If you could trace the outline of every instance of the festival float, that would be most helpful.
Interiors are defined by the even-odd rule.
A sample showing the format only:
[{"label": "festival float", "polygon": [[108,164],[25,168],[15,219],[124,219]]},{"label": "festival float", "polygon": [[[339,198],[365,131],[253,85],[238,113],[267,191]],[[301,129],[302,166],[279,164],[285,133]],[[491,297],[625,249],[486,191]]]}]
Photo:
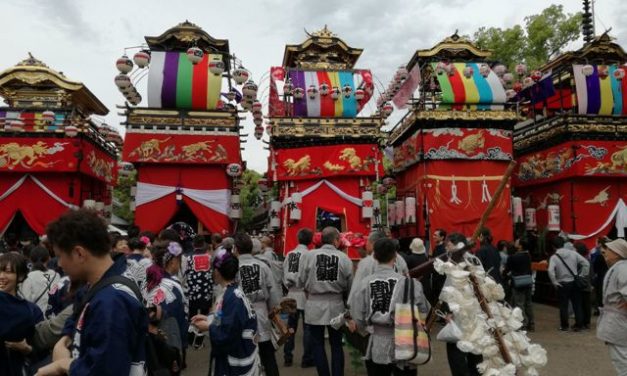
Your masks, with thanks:
[{"label": "festival float", "polygon": [[[135,222],[142,230],[159,231],[171,223],[180,221],[190,224],[197,232],[232,232],[241,213],[237,191],[237,180],[243,169],[240,150],[241,108],[251,112],[256,117],[261,115],[260,105],[256,98],[257,86],[250,78],[250,74],[230,52],[228,40],[214,38],[197,26],[186,21],[155,37],[147,36],[145,45],[125,49],[125,54],[115,63],[120,73],[113,79],[127,102],[121,108],[125,117],[126,134],[123,160],[133,164],[137,171],[137,181],[134,200]],[[139,90],[139,83],[147,76],[145,99],[147,107],[138,106],[144,99]],[[134,51],[131,59],[126,53]]]},{"label": "festival float", "polygon": [[[381,111],[393,111],[392,103],[399,109],[408,109],[407,113],[392,129],[388,141],[393,148],[393,165],[396,178],[396,199],[388,203],[388,224],[400,238],[421,236],[429,240],[432,232],[440,228],[450,232],[460,232],[468,236],[473,232],[513,157],[512,132],[517,116],[507,103],[513,96],[512,84],[513,75],[507,72],[505,66],[490,61],[491,52],[480,49],[456,33],[429,49],[417,50],[409,62],[398,70],[391,83],[378,101]],[[510,213],[511,188],[508,183],[499,201],[490,213],[486,223],[496,240],[512,240],[512,217]]]},{"label": "festival float", "polygon": [[115,129],[92,119],[96,115],[105,115],[109,112],[102,102],[82,83],[70,80],[63,73],[55,71],[29,54],[28,58],[0,73],[0,95],[8,106],[0,107],[0,234],[8,230],[18,235],[32,233],[43,235],[47,224],[69,209],[85,206],[98,210],[102,215],[108,217],[111,212],[111,191],[117,180],[117,152],[122,143],[122,139]]},{"label": "festival float", "polygon": [[[284,254],[296,247],[298,230],[305,227],[318,231],[327,226],[334,226],[344,233],[367,235],[376,219],[376,206],[371,189],[373,182],[379,178],[382,167],[379,143],[382,136],[381,129],[384,119],[376,114],[372,116],[358,116],[372,96],[374,89],[371,71],[354,67],[363,50],[350,47],[325,27],[321,30],[310,34],[302,44],[286,46],[282,66],[271,68],[269,80],[268,122],[265,130],[270,135],[269,144],[270,153],[268,179],[274,183],[279,196],[271,203],[269,227],[278,234],[278,247]],[[254,134],[260,139],[265,131],[259,120]],[[348,252],[350,258],[360,258],[356,247],[349,247]]]},{"label": "festival float", "polygon": [[627,57],[624,50],[606,33],[589,40],[581,49],[563,54],[540,68],[537,75],[544,78],[520,93],[521,107],[526,113],[528,119],[517,124],[514,133],[514,150],[518,164],[513,180],[516,196],[520,197],[520,213],[524,212],[526,230],[543,238],[565,232],[571,240],[584,241],[589,248],[594,247],[596,238],[601,236],[624,237],[624,229],[627,225],[627,129],[627,77],[625,77]]}]

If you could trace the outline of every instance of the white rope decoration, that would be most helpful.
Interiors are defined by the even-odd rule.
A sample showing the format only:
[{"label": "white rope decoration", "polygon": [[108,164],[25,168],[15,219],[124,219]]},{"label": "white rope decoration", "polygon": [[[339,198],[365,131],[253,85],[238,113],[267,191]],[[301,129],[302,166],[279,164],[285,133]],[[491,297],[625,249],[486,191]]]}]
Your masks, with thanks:
[{"label": "white rope decoration", "polygon": [[454,204],[460,205],[462,202],[458,197],[457,195],[458,191],[454,177],[453,175],[453,178],[451,186],[451,197],[449,201]]}]

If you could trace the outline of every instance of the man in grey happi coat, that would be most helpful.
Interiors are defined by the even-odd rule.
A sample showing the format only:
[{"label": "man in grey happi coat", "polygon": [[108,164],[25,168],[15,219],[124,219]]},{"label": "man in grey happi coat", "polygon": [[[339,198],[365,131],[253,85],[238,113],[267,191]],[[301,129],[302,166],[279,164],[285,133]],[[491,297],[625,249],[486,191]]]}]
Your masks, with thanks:
[{"label": "man in grey happi coat", "polygon": [[[283,266],[283,284],[288,290],[287,297],[295,300],[297,305],[297,311],[288,317],[288,327],[294,330],[294,335],[289,337],[284,346],[284,356],[285,366],[291,366],[293,361],[294,339],[296,335],[299,319],[304,319],[305,311],[304,313],[306,299],[304,291],[299,282],[299,265],[305,254],[309,252],[308,246],[312,243],[313,233],[311,229],[307,228],[302,228],[297,232],[298,246],[290,252],[285,258]],[[310,342],[309,328],[307,324],[303,322],[303,354],[301,366],[304,368],[313,367],[313,357],[311,353]]]},{"label": "man in grey happi coat", "polygon": [[[378,263],[373,256],[374,244],[381,239],[387,238],[386,234],[382,231],[373,231],[368,236],[366,244],[366,248],[367,256],[360,260],[357,267],[353,281],[353,287],[348,298],[350,303],[355,288],[360,285],[360,281],[365,277],[374,273],[378,266]],[[392,268],[401,275],[406,275],[408,272],[408,268],[404,259],[398,255]]]},{"label": "man in grey happi coat", "polygon": [[603,305],[597,326],[597,337],[608,345],[610,352],[610,357],[618,375],[623,376],[627,376],[627,242],[623,239],[619,239],[605,243],[602,248],[602,255],[605,259],[607,264],[610,268],[606,274],[603,283]]},{"label": "man in grey happi coat", "polygon": [[[322,247],[303,254],[300,261],[299,282],[304,289],[307,297],[305,308],[305,323],[310,326],[311,345],[317,370],[319,376],[343,376],[344,364],[344,355],[342,347],[342,333],[330,327],[331,319],[341,315],[346,309],[346,301],[352,282],[352,263],[346,254],[337,249],[340,243],[340,233],[336,228],[328,227],[322,230]],[[332,359],[330,373],[324,344],[324,328],[328,328]]]},{"label": "man in grey happi coat", "polygon": [[239,263],[239,271],[237,276],[237,280],[241,288],[252,305],[257,316],[258,327],[257,331],[259,336],[258,343],[260,360],[267,376],[278,376],[279,374],[275,356],[275,348],[273,343],[271,323],[268,316],[268,312],[280,303],[281,295],[280,287],[276,285],[271,270],[265,262],[252,256],[252,241],[250,237],[242,232],[235,235],[234,254],[238,255]]},{"label": "man in grey happi coat", "polygon": [[350,308],[351,315],[358,327],[371,333],[364,359],[368,375],[416,375],[416,369],[405,368],[404,364],[394,361],[394,312],[396,304],[402,302],[405,283],[414,283],[414,301],[420,312],[426,317],[430,306],[422,290],[421,284],[415,280],[404,276],[395,271],[394,267],[397,256],[397,243],[391,239],[383,238],[375,242],[374,249],[374,258],[377,263],[374,273],[366,276],[360,281],[359,285],[354,285]]}]

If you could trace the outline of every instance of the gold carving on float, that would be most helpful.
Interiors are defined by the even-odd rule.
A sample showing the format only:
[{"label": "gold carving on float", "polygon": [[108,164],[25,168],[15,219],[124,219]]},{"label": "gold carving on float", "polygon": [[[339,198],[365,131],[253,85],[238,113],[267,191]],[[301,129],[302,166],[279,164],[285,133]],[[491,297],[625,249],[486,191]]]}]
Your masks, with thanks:
[{"label": "gold carving on float", "polygon": [[611,173],[611,167],[609,162],[603,162],[599,161],[595,166],[586,165],[585,175],[603,174],[606,174]]},{"label": "gold carving on float", "polygon": [[300,174],[306,174],[310,169],[311,162],[311,158],[308,154],[297,161],[291,158],[284,161],[283,164],[287,171],[287,176],[294,176]]},{"label": "gold carving on float", "polygon": [[609,195],[608,190],[609,190],[611,186],[607,186],[606,188],[602,190],[598,193],[591,199],[585,201],[585,203],[592,204],[598,204],[605,207],[609,199]]},{"label": "gold carving on float", "polygon": [[176,150],[177,146],[173,144],[166,145],[162,151],[162,146],[168,142],[171,137],[162,140],[156,139],[151,139],[143,142],[135,149],[129,153],[129,158],[137,158],[138,161],[165,162],[220,162],[228,160],[227,150],[223,146],[219,144],[213,149],[210,145],[213,141],[203,141],[191,144],[181,146],[179,151]]},{"label": "gold carving on float", "polygon": [[344,170],[345,168],[345,167],[338,164],[334,164],[329,161],[326,161],[323,165],[323,167],[327,170],[331,172],[340,172]]},{"label": "gold carving on float", "polygon": [[362,160],[358,155],[357,157],[356,150],[353,148],[346,148],[341,151],[341,153],[339,159],[343,161],[347,161],[350,165],[351,169],[356,170],[361,170],[363,166],[362,161]]},{"label": "gold carving on float", "polygon": [[52,146],[48,146],[47,142],[39,141],[37,143],[30,145],[22,145],[16,142],[0,145],[0,168],[7,167],[8,169],[12,169],[18,166],[18,165],[24,168],[42,167],[47,168],[63,160],[61,160],[45,163],[38,160],[47,155],[52,155],[64,150],[64,146],[68,144],[57,142]]},{"label": "gold carving on float", "polygon": [[204,141],[188,145],[186,145],[181,148],[183,152],[183,158],[188,159],[195,160],[199,155],[199,153],[201,157],[204,152],[212,153],[213,152],[210,146],[210,144],[215,142],[215,140],[207,140],[209,141]]},{"label": "gold carving on float", "polygon": [[458,148],[462,150],[467,154],[473,154],[476,150],[484,147],[485,143],[485,138],[483,137],[484,131],[480,130],[478,133],[464,137],[463,139],[458,142]]},{"label": "gold carving on float", "polygon": [[97,157],[95,151],[92,150],[88,155],[86,160],[88,165],[94,174],[98,177],[103,178],[107,182],[111,182],[113,176],[112,172],[114,167],[114,163]]},{"label": "gold carving on float", "polygon": [[326,25],[322,30],[310,33],[305,30],[308,37],[304,42],[299,45],[287,45],[284,52],[283,67],[295,67],[305,69],[322,69],[326,70],[333,69],[339,70],[346,69],[352,69],[356,63],[363,50],[350,47],[345,42],[330,31]]},{"label": "gold carving on float", "polygon": [[615,152],[612,154],[610,159],[612,163],[612,170],[625,170],[627,167],[627,146],[622,146],[619,151]]}]

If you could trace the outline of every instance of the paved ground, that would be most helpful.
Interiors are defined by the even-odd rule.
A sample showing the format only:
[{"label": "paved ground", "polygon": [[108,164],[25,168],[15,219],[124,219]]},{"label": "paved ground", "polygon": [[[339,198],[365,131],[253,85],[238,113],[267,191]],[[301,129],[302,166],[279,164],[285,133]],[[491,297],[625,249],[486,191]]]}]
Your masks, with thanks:
[{"label": "paved ground", "polygon": [[[596,339],[594,322],[592,330],[578,333],[558,331],[558,310],[553,307],[542,305],[535,305],[536,325],[536,332],[530,335],[532,341],[542,344],[548,352],[549,361],[547,366],[541,370],[541,375],[562,376],[605,376],[616,375],[611,364],[606,346]],[[419,368],[419,375],[450,375],[446,358],[446,352],[444,344],[434,340],[432,344],[434,349],[434,356],[430,363]],[[189,367],[183,375],[188,376],[207,376],[209,351],[205,348],[197,351],[191,350],[188,354],[188,361]],[[283,367],[282,347],[277,353],[277,360],[279,364],[281,375],[316,376],[315,368],[301,369],[299,361],[301,355],[302,347],[297,344],[303,342],[298,331],[295,357],[297,361],[293,367],[287,368]],[[349,354],[345,350],[346,360],[346,375],[366,375],[363,366],[356,367],[352,365]]]}]

